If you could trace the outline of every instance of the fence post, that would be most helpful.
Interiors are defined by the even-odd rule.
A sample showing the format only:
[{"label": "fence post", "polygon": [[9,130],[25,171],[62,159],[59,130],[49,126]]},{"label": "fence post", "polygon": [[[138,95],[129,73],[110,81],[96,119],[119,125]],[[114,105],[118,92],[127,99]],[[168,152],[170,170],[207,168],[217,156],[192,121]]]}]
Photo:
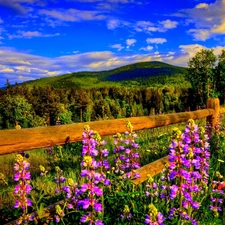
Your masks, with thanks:
[{"label": "fence post", "polygon": [[210,127],[215,127],[218,121],[219,112],[220,108],[220,102],[218,98],[214,98],[210,99],[207,99],[206,105],[208,109],[210,108],[215,110],[215,113],[212,115],[207,117],[207,122],[212,126]]}]

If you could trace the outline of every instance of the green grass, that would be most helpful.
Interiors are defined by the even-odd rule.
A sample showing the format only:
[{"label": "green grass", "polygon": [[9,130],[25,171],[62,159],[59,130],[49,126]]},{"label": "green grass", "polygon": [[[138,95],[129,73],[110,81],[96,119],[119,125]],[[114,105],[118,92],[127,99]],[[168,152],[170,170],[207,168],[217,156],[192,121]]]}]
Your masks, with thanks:
[{"label": "green grass", "polygon": [[[75,178],[79,177],[80,167],[81,142],[66,145],[62,149],[62,158],[58,146],[54,146],[55,155],[48,155],[45,153],[45,149],[41,149],[26,151],[29,155],[28,161],[31,165],[29,171],[31,171],[32,181],[32,185],[38,189],[43,189],[49,196],[54,196],[54,190],[56,186],[52,178],[56,175],[55,166],[59,166],[64,172],[64,176],[67,177]],[[186,123],[182,123],[178,124],[161,127],[146,130],[142,130],[135,132],[138,136],[137,142],[140,146],[139,151],[141,166],[145,165],[167,155],[168,155],[168,147],[171,142],[171,136],[173,128],[177,127],[182,130],[186,125]],[[14,173],[13,168],[15,160],[15,154],[6,155],[0,156],[0,173],[5,174],[5,179],[8,184],[8,186],[1,180],[0,187],[0,208],[4,205],[11,206],[15,200],[15,199],[12,193],[15,183],[13,180]],[[114,139],[111,135],[106,137],[101,138],[107,142],[106,147],[110,153],[108,160],[111,165],[114,159],[113,151],[114,147]],[[39,165],[44,166],[49,171],[49,175],[44,179],[39,177],[40,172]],[[205,119],[196,121],[197,124],[201,125],[205,125]]]}]

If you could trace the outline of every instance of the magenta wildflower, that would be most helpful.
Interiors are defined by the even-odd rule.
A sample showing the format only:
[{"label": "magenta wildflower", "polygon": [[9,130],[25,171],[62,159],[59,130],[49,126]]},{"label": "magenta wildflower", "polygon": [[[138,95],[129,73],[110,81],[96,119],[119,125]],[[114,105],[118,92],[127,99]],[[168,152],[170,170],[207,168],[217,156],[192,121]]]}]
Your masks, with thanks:
[{"label": "magenta wildflower", "polygon": [[219,211],[222,211],[222,209],[221,207],[223,203],[223,197],[225,193],[222,189],[225,187],[225,182],[220,180],[224,179],[223,178],[223,176],[217,170],[216,174],[216,178],[217,176],[218,181],[213,181],[212,187],[212,191],[210,200],[211,200],[210,210],[212,210],[214,214],[215,217],[218,217],[219,215]]},{"label": "magenta wildflower", "polygon": [[204,130],[200,128],[195,124],[193,120],[189,120],[187,126],[182,134],[178,129],[174,131],[173,140],[170,146],[169,160],[170,164],[168,167],[169,173],[169,177],[170,181],[174,183],[170,188],[170,193],[169,195],[171,200],[179,200],[179,207],[176,209],[171,211],[169,218],[172,218],[174,213],[177,212],[181,220],[185,220],[192,221],[193,225],[197,223],[192,217],[192,211],[200,208],[200,203],[196,201],[196,196],[200,193],[204,194],[204,189],[208,181],[209,157],[210,156],[209,149],[208,137]]},{"label": "magenta wildflower", "polygon": [[83,142],[82,154],[81,154],[83,158],[81,164],[82,168],[80,176],[85,178],[85,183],[82,184],[79,192],[80,196],[85,196],[85,198],[77,200],[77,205],[87,212],[89,212],[81,217],[80,222],[84,223],[89,222],[89,224],[94,224],[101,225],[104,223],[97,218],[98,213],[103,211],[102,203],[101,203],[99,198],[103,196],[103,192],[102,185],[110,185],[110,180],[106,178],[105,171],[109,170],[110,168],[109,164],[106,158],[109,154],[107,149],[103,146],[107,143],[104,141],[102,141],[100,136],[97,132],[91,131],[89,127],[85,125],[84,131],[82,135],[83,139],[82,144]]},{"label": "magenta wildflower", "polygon": [[20,220],[21,222],[26,223],[29,219],[27,216],[27,208],[33,205],[31,199],[28,197],[32,189],[31,185],[30,184],[30,177],[31,179],[30,172],[26,170],[28,170],[30,165],[24,158],[21,154],[17,154],[16,157],[16,161],[14,165],[14,169],[16,172],[14,176],[14,181],[19,181],[19,184],[15,186],[14,190],[14,194],[16,197],[17,198],[14,205],[14,208],[20,208],[23,210],[23,214]]},{"label": "magenta wildflower", "polygon": [[122,175],[122,178],[134,179],[140,177],[139,173],[136,172],[136,169],[140,168],[139,159],[139,153],[134,151],[140,146],[135,142],[134,138],[136,140],[137,136],[133,131],[133,127],[130,122],[131,121],[127,121],[127,127],[130,131],[127,131],[122,135],[118,133],[114,136],[115,140],[114,143],[115,145],[114,152],[116,156],[114,160],[115,166],[114,173],[119,174],[117,175]]}]

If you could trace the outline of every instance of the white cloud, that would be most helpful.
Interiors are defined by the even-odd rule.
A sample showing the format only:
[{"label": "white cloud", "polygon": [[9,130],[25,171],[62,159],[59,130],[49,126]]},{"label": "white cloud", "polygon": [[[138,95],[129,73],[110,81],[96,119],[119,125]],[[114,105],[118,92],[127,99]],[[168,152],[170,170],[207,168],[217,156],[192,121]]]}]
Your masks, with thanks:
[{"label": "white cloud", "polygon": [[[124,3],[122,4],[131,3],[138,4],[142,3],[142,1],[138,1],[134,0],[136,1],[132,0],[107,0],[107,2],[112,3]],[[77,1],[84,2],[88,2],[92,3],[97,2],[106,2],[106,0],[79,0]]]},{"label": "white cloud", "polygon": [[147,45],[149,46],[140,48],[140,50],[149,51],[151,51],[153,48],[153,46],[151,46]]},{"label": "white cloud", "polygon": [[147,31],[154,32],[159,31],[159,28],[153,27],[152,28],[151,26],[147,28]]},{"label": "white cloud", "polygon": [[221,22],[221,24],[217,25],[215,25],[212,29],[212,33],[221,34],[225,34],[225,20],[224,18]]},{"label": "white cloud", "polygon": [[209,38],[210,34],[210,31],[206,29],[191,29],[188,31],[189,34],[190,32],[193,36],[195,40],[199,40],[204,41]]},{"label": "white cloud", "polygon": [[148,33],[148,34],[152,32],[165,32],[170,29],[176,28],[178,24],[178,22],[167,19],[168,20],[158,21],[157,23],[153,23],[150,21],[142,21],[142,20],[134,22],[130,22],[122,20],[114,19],[112,19],[107,21],[107,28],[113,30],[120,27],[126,27],[130,29],[131,31],[134,30],[134,31]]},{"label": "white cloud", "polygon": [[112,30],[120,26],[120,21],[115,19],[111,20],[110,19],[107,23],[107,28],[111,30]]},{"label": "white cloud", "polygon": [[134,45],[135,42],[136,44],[136,39],[128,39],[126,40],[127,48],[129,48],[129,47]]},{"label": "white cloud", "polygon": [[124,47],[120,44],[116,44],[112,45],[109,47],[117,49],[119,51],[123,49]]},{"label": "white cloud", "polygon": [[204,3],[197,4],[194,8],[184,9],[179,11],[179,15],[174,15],[186,18],[186,24],[192,24],[193,28],[188,31],[188,33],[192,35],[194,38],[194,40],[206,40],[213,37],[215,38],[217,34],[218,35],[225,34],[225,21],[224,17],[225,13],[225,0],[214,0],[216,1],[210,4]]},{"label": "white cloud", "polygon": [[37,1],[38,0],[0,0],[0,6],[4,7],[5,8],[9,9],[13,12],[17,14],[26,14],[28,12],[32,11],[32,8],[28,6],[27,5],[27,4],[31,4]]},{"label": "white cloud", "polygon": [[179,46],[180,50],[180,52],[178,52],[175,54],[173,54],[173,58],[168,57],[165,61],[166,62],[170,64],[181,66],[183,66],[187,67],[188,65],[188,61],[195,56],[197,52],[198,52],[202,49],[204,49],[207,47],[197,44],[192,44],[190,45],[181,45]]},{"label": "white cloud", "polygon": [[0,72],[1,73],[10,73],[14,72],[14,70],[10,68],[3,68],[5,69],[1,69]]},{"label": "white cloud", "polygon": [[61,35],[59,33],[51,34],[42,34],[41,32],[37,31],[18,31],[18,33],[16,34],[10,35],[10,34],[8,35],[9,39],[18,38],[27,38],[27,39],[35,37],[49,37]]},{"label": "white cloud", "polygon": [[205,9],[209,7],[210,6],[206,3],[199,3],[198,6],[197,4],[195,8],[200,9]]},{"label": "white cloud", "polygon": [[81,10],[73,9],[63,10],[65,9],[55,10],[51,10],[41,9],[43,10],[39,10],[39,14],[48,16],[48,17],[57,19],[63,21],[67,21],[71,22],[80,21],[85,20],[83,21],[94,20],[102,20],[106,18],[106,16],[102,14],[98,11]]},{"label": "white cloud", "polygon": [[157,22],[159,23],[155,23],[155,24],[149,21],[138,21],[134,24],[130,25],[133,29],[139,32],[143,32],[147,33],[154,32],[165,32],[169,29],[172,29],[177,27],[178,23],[177,21],[172,21],[168,19],[169,20],[159,21]]},{"label": "white cloud", "polygon": [[146,32],[153,31],[153,32],[157,30],[157,28],[155,28],[153,23],[149,21],[137,21],[136,23],[132,25],[133,29],[139,32]]},{"label": "white cloud", "polygon": [[169,20],[165,20],[160,22],[159,23],[163,25],[164,28],[169,29],[176,28],[178,24],[178,22],[176,21],[172,21],[168,19]]},{"label": "white cloud", "polygon": [[31,71],[31,69],[29,67],[25,66],[15,66],[16,71],[19,72],[26,73],[30,73]]},{"label": "white cloud", "polygon": [[148,44],[162,44],[168,41],[164,38],[147,38],[146,41]]}]

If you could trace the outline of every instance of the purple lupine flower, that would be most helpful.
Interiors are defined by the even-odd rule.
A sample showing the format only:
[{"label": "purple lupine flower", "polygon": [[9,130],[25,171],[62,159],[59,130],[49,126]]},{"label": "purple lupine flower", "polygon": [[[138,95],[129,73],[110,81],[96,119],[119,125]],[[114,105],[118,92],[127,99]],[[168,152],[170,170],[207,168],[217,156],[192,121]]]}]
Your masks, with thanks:
[{"label": "purple lupine flower", "polygon": [[216,205],[212,206],[214,205],[210,205],[210,210],[215,211],[222,211],[221,207],[219,206],[214,206]]},{"label": "purple lupine flower", "polygon": [[176,196],[178,193],[179,187],[177,185],[173,185],[171,186],[170,187],[170,199],[172,199],[173,200]]},{"label": "purple lupine flower", "polygon": [[185,191],[183,191],[184,198],[189,202],[193,201],[192,200],[192,197],[190,193]]},{"label": "purple lupine flower", "polygon": [[108,157],[109,153],[107,149],[103,149],[102,151],[101,149],[101,152],[104,157]]},{"label": "purple lupine flower", "polygon": [[82,200],[79,200],[78,202],[78,206],[80,206],[84,209],[87,209],[90,205],[91,204],[90,199],[86,199]]},{"label": "purple lupine flower", "polygon": [[94,209],[98,212],[102,212],[102,204],[100,203],[95,203],[94,205]]},{"label": "purple lupine flower", "polygon": [[222,190],[225,186],[225,182],[223,181],[221,182],[220,180],[224,177],[222,176],[221,176],[220,172],[216,171],[216,176],[218,180],[219,181],[213,181],[212,184],[212,191],[210,199],[211,202],[210,209],[211,210],[214,212],[214,216],[217,217],[218,217],[218,211],[222,211],[221,205],[222,207],[223,201],[224,191]]},{"label": "purple lupine flower", "polygon": [[105,224],[101,221],[103,220],[99,220],[99,219],[95,221],[95,225],[103,225]]},{"label": "purple lupine flower", "polygon": [[[176,184],[170,186],[169,194],[171,200],[175,200],[175,198],[181,198],[181,203],[178,209],[173,208],[170,212],[169,219],[173,218],[175,211],[179,213],[181,219],[192,221],[193,225],[197,223],[189,214],[190,210],[189,209],[191,206],[194,210],[199,209],[200,205],[199,202],[193,200],[196,195],[196,193],[203,192],[204,188],[203,183],[207,183],[208,179],[209,159],[210,154],[209,151],[208,136],[204,133],[203,129],[201,129],[195,124],[193,120],[189,120],[187,125],[183,133],[177,130],[174,130],[174,135],[173,140],[169,148],[170,151],[169,156],[169,160],[170,164],[168,168],[169,172],[169,180]],[[163,197],[166,195],[161,193],[161,196]],[[207,155],[207,158],[204,156]]]},{"label": "purple lupine flower", "polygon": [[[99,201],[99,197],[103,195],[103,189],[97,185],[101,183],[105,185],[109,185],[110,181],[106,177],[104,173],[105,170],[109,170],[110,166],[108,162],[104,157],[107,157],[109,153],[107,149],[103,146],[107,143],[105,141],[101,141],[101,137],[97,132],[91,131],[89,127],[85,125],[84,131],[82,135],[83,139],[82,141],[83,145],[82,150],[82,154],[83,159],[81,163],[82,168],[80,176],[85,179],[85,183],[82,184],[78,194],[84,194],[85,199],[81,199],[77,201],[77,206],[82,208],[83,210],[87,210],[88,214],[83,215],[80,220],[81,223],[89,222],[89,224],[94,224],[101,225],[104,223],[95,217],[98,215],[94,212],[102,212],[102,205]],[[120,152],[120,149],[115,150]]]},{"label": "purple lupine flower", "polygon": [[30,180],[31,174],[30,176],[30,172],[26,172],[24,169],[23,171],[19,171],[15,174],[14,175],[14,181],[17,181],[22,180],[23,181]]},{"label": "purple lupine flower", "polygon": [[191,205],[193,209],[199,209],[200,206],[199,202],[193,202],[195,201],[191,202]]},{"label": "purple lupine flower", "polygon": [[116,139],[114,142],[115,145],[114,152],[116,155],[115,160],[114,158],[115,166],[114,173],[118,173],[120,175],[124,175],[121,177],[125,179],[129,178],[134,179],[139,177],[138,173],[134,172],[136,168],[137,169],[141,167],[138,161],[139,157],[139,153],[133,151],[138,148],[139,148],[139,145],[133,140],[138,137],[137,136],[133,131],[133,127],[129,121],[127,121],[127,127],[129,130],[124,133],[124,139],[122,134],[113,135]]},{"label": "purple lupine flower", "polygon": [[[103,191],[101,187],[100,189],[98,186],[93,186],[92,190],[93,192],[92,193],[98,196],[102,196],[103,195]],[[91,190],[91,189],[90,188],[90,190]]]},{"label": "purple lupine flower", "polygon": [[17,154],[16,157],[16,161],[14,165],[14,169],[16,172],[14,175],[14,181],[19,181],[19,184],[15,186],[14,191],[14,195],[16,196],[16,200],[14,206],[14,208],[20,208],[23,210],[23,214],[21,224],[22,222],[26,224],[28,219],[30,218],[26,217],[27,209],[28,207],[32,206],[32,201],[28,197],[32,189],[31,185],[29,184],[30,180],[31,177],[30,172],[26,171],[29,169],[30,163],[27,162],[21,154]]},{"label": "purple lupine flower", "polygon": [[164,218],[161,212],[158,212],[157,218],[159,225],[163,225],[163,221],[167,220],[166,219],[165,216]]},{"label": "purple lupine flower", "polygon": [[177,211],[177,209],[176,208],[172,208],[169,210],[169,214],[168,219],[173,219],[175,215],[175,214]]},{"label": "purple lupine flower", "polygon": [[89,215],[84,214],[86,215],[82,215],[80,219],[81,224],[82,223],[85,223],[89,221],[90,220],[89,216],[91,215],[87,214]]},{"label": "purple lupine flower", "polygon": [[108,186],[112,183],[111,182],[109,179],[105,179],[104,181],[104,185],[107,186]]},{"label": "purple lupine flower", "polygon": [[58,215],[54,215],[55,221],[57,223],[61,222],[60,221],[60,217]]}]

